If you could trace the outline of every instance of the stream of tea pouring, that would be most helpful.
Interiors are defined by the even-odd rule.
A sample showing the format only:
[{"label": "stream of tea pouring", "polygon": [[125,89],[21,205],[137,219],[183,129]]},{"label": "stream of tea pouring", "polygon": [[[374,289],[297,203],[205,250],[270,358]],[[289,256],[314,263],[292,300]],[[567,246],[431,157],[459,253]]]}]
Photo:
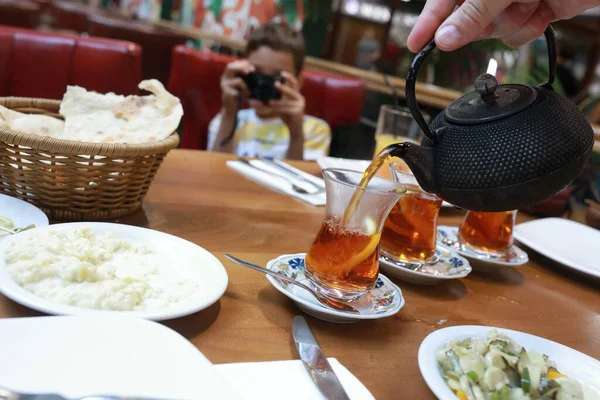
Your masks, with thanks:
[{"label": "stream of tea pouring", "polygon": [[[369,183],[376,174],[377,172],[390,158],[395,157],[401,158],[410,143],[397,143],[385,147],[375,158],[369,165],[360,181],[356,190],[348,204],[343,217],[343,226],[347,225],[351,219],[359,204],[365,189],[367,188]],[[404,189],[399,188],[392,191],[396,192],[403,192]]]}]

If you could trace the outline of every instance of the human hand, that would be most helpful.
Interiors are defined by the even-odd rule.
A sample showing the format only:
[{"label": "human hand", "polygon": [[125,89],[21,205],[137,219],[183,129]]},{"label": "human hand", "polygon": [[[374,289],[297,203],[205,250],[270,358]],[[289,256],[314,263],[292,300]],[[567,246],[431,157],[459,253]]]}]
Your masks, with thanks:
[{"label": "human hand", "polygon": [[280,100],[270,100],[268,106],[289,126],[294,123],[301,123],[303,120],[305,109],[305,99],[299,90],[299,82],[295,76],[285,71],[280,74],[285,79],[284,83],[278,82],[275,83],[275,87],[281,92],[282,96]]},{"label": "human hand", "polygon": [[600,0],[428,0],[408,39],[408,47],[413,52],[418,52],[430,40],[435,36],[436,45],[442,50],[449,51],[456,49],[476,40],[490,37],[500,38],[508,45],[514,47],[522,45],[535,39],[541,35],[551,21],[572,18],[587,9],[600,5]]},{"label": "human hand", "polygon": [[255,67],[246,60],[238,60],[228,64],[221,78],[222,102],[225,113],[229,114],[233,114],[237,112],[238,102],[238,95],[241,91],[246,97],[248,94],[248,89],[245,83],[238,75],[240,74],[245,75],[254,71]]}]

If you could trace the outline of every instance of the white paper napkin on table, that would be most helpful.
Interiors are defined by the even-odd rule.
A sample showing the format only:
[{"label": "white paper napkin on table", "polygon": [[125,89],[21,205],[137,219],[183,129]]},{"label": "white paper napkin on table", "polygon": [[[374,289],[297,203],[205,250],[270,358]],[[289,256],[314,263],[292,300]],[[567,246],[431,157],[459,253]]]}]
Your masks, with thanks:
[{"label": "white paper napkin on table", "polygon": [[[281,193],[291,196],[314,206],[322,206],[326,204],[326,197],[325,192],[314,194],[301,194],[292,189],[292,186],[283,179],[252,167],[242,162],[231,160],[226,162],[226,165],[249,179],[268,187]],[[297,169],[294,170],[305,179],[318,185],[324,188],[324,183],[322,179],[316,177]]]},{"label": "white paper napkin on table", "polygon": [[[263,362],[225,364],[215,365],[216,369],[230,383],[232,388],[239,394],[242,400],[278,400],[282,399],[291,400],[318,400],[325,399],[312,380],[300,360],[291,360],[287,361]],[[328,360],[351,400],[370,400],[375,399],[362,383],[347,369],[334,358],[329,358]]]}]

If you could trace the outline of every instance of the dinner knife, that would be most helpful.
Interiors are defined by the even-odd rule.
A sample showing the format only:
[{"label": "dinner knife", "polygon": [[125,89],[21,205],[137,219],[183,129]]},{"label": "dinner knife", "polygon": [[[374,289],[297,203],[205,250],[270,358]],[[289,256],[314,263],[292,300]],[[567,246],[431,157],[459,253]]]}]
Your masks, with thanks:
[{"label": "dinner knife", "polygon": [[295,316],[292,324],[294,340],[301,359],[307,371],[320,391],[327,400],[349,400],[348,396],[316,340],[304,317],[300,316]]}]

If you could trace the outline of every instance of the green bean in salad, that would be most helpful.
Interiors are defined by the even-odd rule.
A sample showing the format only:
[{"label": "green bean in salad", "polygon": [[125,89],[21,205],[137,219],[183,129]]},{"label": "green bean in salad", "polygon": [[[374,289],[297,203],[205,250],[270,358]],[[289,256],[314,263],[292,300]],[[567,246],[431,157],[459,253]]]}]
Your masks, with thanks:
[{"label": "green bean in salad", "polygon": [[470,338],[459,341],[452,341],[436,352],[436,358],[441,368],[444,379],[449,387],[460,400],[584,400],[582,388],[576,380],[559,372],[555,363],[546,356],[533,350],[528,351],[509,337],[494,330],[489,332],[485,339]]}]

